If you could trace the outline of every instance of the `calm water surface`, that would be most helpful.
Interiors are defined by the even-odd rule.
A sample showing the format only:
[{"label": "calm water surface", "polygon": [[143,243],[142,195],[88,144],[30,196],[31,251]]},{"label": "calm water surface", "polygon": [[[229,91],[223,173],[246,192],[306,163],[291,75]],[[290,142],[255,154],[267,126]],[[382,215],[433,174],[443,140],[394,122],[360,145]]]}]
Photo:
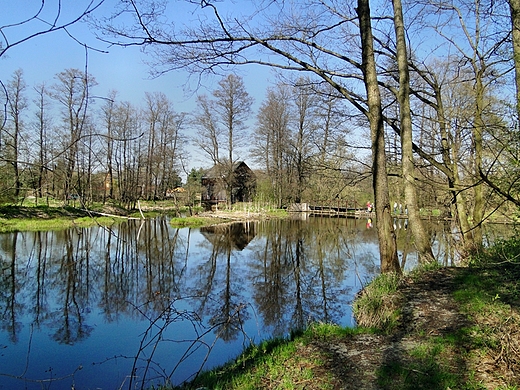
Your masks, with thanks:
[{"label": "calm water surface", "polygon": [[[129,221],[108,229],[99,227],[52,232],[22,232],[0,235],[0,389],[100,389],[141,388],[168,381],[177,384],[191,377],[200,369],[222,364],[235,357],[248,345],[266,338],[288,335],[291,329],[301,328],[314,321],[332,322],[346,326],[354,325],[350,303],[361,287],[379,272],[376,230],[364,219],[335,219],[321,218],[243,223],[200,229],[172,229],[166,218],[144,221]],[[453,260],[445,227],[435,224],[430,227],[436,250],[445,263]],[[401,258],[411,268],[416,260],[403,221],[396,221]]]}]

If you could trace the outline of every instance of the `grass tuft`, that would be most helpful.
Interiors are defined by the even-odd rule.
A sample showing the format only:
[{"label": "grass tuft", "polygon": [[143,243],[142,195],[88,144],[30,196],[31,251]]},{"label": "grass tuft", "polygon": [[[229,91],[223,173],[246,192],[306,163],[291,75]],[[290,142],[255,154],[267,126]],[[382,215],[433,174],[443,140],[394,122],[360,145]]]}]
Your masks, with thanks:
[{"label": "grass tuft", "polygon": [[363,327],[370,328],[375,328],[385,332],[390,332],[397,326],[400,315],[400,304],[402,297],[398,291],[398,287],[401,280],[401,276],[393,273],[381,274],[362,290],[359,296],[354,303],[353,310],[358,324]]}]

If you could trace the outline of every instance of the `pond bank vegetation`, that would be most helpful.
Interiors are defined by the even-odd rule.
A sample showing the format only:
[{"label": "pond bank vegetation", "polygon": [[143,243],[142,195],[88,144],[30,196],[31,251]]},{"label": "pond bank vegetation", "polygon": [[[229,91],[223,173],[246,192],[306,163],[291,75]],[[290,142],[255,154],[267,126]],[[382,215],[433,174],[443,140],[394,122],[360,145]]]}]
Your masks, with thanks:
[{"label": "pond bank vegetation", "polygon": [[218,210],[206,213],[202,208],[175,207],[171,202],[142,202],[137,210],[129,210],[110,204],[95,204],[87,209],[81,208],[81,204],[63,205],[56,203],[49,205],[36,205],[26,201],[24,206],[10,204],[0,205],[0,232],[21,231],[58,230],[74,227],[86,227],[98,225],[107,226],[125,219],[131,219],[154,218],[163,215],[170,216],[170,222],[173,227],[198,227],[236,221],[258,220],[272,218],[283,218],[287,216],[287,212],[283,210],[262,210],[253,212],[241,206],[235,207],[231,210]]},{"label": "pond bank vegetation", "polygon": [[469,266],[448,268],[434,267],[414,271],[402,277],[387,275],[377,278],[365,288],[353,304],[359,326],[351,329],[328,324],[314,324],[304,331],[296,332],[286,339],[269,340],[248,348],[236,360],[216,369],[201,373],[193,381],[175,389],[201,388],[208,389],[277,389],[286,388],[333,389],[443,389],[489,389],[512,390],[520,387],[520,240],[515,238],[497,243],[477,257],[470,259]]},{"label": "pond bank vegetation", "polygon": [[98,225],[108,226],[129,217],[122,215],[103,213],[92,210],[85,210],[68,206],[60,207],[38,206],[19,206],[5,205],[0,207],[0,232],[25,231],[42,231],[67,229],[73,227],[86,227]]}]

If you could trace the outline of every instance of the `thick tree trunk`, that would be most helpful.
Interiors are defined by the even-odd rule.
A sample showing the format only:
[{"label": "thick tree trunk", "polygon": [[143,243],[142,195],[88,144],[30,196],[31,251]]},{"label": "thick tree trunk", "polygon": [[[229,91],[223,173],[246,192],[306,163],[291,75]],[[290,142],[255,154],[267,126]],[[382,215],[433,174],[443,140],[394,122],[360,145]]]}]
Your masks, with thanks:
[{"label": "thick tree trunk", "polygon": [[363,74],[365,83],[369,111],[368,112],[371,134],[373,184],[379,246],[381,267],[381,273],[391,272],[401,273],[397,252],[396,236],[393,226],[390,206],[387,174],[383,119],[380,93],[378,84],[374,54],[369,4],[369,0],[358,0],[358,6],[357,10],[361,37]]},{"label": "thick tree trunk", "polygon": [[407,52],[405,37],[404,24],[401,1],[399,0],[393,0],[394,16],[394,25],[396,37],[397,57],[397,61],[399,73],[399,91],[398,95],[400,119],[402,158],[402,171],[404,183],[404,188],[405,200],[408,211],[409,225],[415,240],[415,245],[419,255],[419,260],[423,262],[434,262],[434,258],[429,238],[419,214],[415,181],[415,167],[413,154],[412,135],[412,124],[410,104],[410,91]]}]

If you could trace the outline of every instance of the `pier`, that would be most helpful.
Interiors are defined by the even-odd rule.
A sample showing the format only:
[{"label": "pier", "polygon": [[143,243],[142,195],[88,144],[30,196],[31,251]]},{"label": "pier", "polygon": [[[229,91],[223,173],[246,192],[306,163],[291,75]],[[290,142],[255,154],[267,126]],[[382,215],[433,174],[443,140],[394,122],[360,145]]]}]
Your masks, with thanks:
[{"label": "pier", "polygon": [[342,216],[370,217],[374,215],[373,211],[369,212],[366,207],[364,207],[357,203],[342,201],[344,202],[304,203],[293,204],[288,207],[288,212],[301,213],[306,213],[310,215]]}]

